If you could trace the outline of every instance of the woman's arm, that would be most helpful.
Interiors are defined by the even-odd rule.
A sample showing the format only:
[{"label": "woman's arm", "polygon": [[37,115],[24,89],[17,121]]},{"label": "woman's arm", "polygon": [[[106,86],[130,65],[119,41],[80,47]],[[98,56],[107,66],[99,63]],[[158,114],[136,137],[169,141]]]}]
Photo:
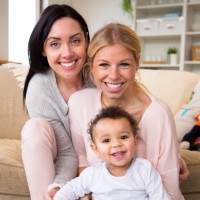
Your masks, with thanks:
[{"label": "woman's arm", "polygon": [[160,151],[157,169],[159,172],[162,178],[163,183],[168,193],[172,200],[181,199],[183,198],[180,191],[179,186],[179,176],[180,168],[178,160],[178,146],[176,130],[173,116],[171,112],[167,107],[166,110],[166,114],[162,117],[161,115],[160,122],[160,127],[159,125],[160,130],[158,129],[161,133],[162,134],[160,140]]},{"label": "woman's arm", "polygon": [[48,84],[46,84],[50,78],[46,75],[37,75],[39,76],[34,76],[29,85],[28,92],[27,90],[26,104],[28,112],[31,118],[42,118],[47,119],[53,129],[54,134],[55,134],[57,150],[57,156],[55,161],[53,161],[53,156],[51,161],[55,163],[55,172],[56,176],[53,182],[55,184],[64,185],[68,181],[73,178],[77,175],[78,162],[77,155],[73,147],[69,133],[69,124],[67,124],[67,112],[68,106],[64,102],[61,96],[56,95],[56,86],[54,87]]},{"label": "woman's arm", "polygon": [[[68,117],[69,115],[69,124],[71,135],[73,145],[78,156],[79,166],[79,174],[85,167],[89,166],[87,159],[86,144],[90,142],[89,139],[89,135],[85,129],[85,126],[86,128],[88,124],[90,119],[87,119],[87,110],[85,114],[83,113],[84,111],[88,106],[87,104],[83,109],[81,106],[79,100],[80,102],[80,98],[75,95],[72,95],[69,100],[68,102],[69,108]],[[86,138],[84,141],[84,137]]]},{"label": "woman's arm", "polygon": [[180,171],[178,159],[178,145],[175,125],[174,121],[173,116],[170,110],[166,105],[159,101],[155,101],[151,107],[145,115],[145,119],[143,121],[141,133],[146,143],[146,158],[151,161],[153,165],[157,170],[162,177],[162,181],[167,192],[171,198],[173,200],[181,199],[182,197],[179,187],[179,171]]},{"label": "woman's arm", "polygon": [[187,167],[185,162],[181,156],[179,154],[179,165],[180,167],[179,180],[181,184],[183,182],[186,181],[190,174],[190,173]]},{"label": "woman's arm", "polygon": [[71,141],[71,139],[68,133],[64,127],[62,123],[58,122],[54,122],[53,124],[50,122],[51,123],[54,130],[55,135],[57,144],[57,156],[55,162],[55,173],[56,175],[53,183],[59,184],[63,185],[64,184],[68,181],[77,176],[78,162],[78,158]]},{"label": "woman's arm", "polygon": [[79,166],[79,167],[78,171],[80,175],[80,173],[84,168],[88,166],[87,158],[86,153],[85,143],[84,140],[83,135],[80,134],[84,131],[80,129],[81,123],[79,120],[79,116],[78,119],[74,114],[73,108],[72,110],[70,106],[69,116],[70,120],[70,127],[72,142],[76,152],[78,156]]}]

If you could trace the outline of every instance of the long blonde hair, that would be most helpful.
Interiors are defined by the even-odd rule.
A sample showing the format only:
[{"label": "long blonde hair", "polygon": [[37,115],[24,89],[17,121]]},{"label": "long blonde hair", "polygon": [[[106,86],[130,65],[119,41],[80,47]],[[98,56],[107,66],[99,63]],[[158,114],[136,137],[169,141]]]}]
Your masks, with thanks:
[{"label": "long blonde hair", "polygon": [[[107,46],[109,46],[113,45],[117,43],[122,45],[128,49],[132,53],[135,60],[136,65],[139,66],[139,63],[141,51],[141,47],[140,43],[139,38],[135,32],[130,28],[126,25],[118,23],[109,23],[97,31],[93,36],[90,43],[89,44],[87,53],[88,57],[88,61],[85,67],[85,74],[89,75],[91,80],[93,80],[93,78],[90,71],[90,67],[92,66],[94,58],[98,51]],[[135,80],[135,86],[140,86],[136,82]]]},{"label": "long blonde hair", "polygon": [[127,26],[123,24],[115,23],[111,23],[106,25],[95,33],[89,45],[88,50],[88,60],[89,64],[91,64],[97,52],[104,47],[113,45],[117,43],[121,44],[125,47],[130,51],[132,52],[136,62],[139,62],[140,52],[141,54],[141,48],[139,39],[137,35],[132,29]]}]

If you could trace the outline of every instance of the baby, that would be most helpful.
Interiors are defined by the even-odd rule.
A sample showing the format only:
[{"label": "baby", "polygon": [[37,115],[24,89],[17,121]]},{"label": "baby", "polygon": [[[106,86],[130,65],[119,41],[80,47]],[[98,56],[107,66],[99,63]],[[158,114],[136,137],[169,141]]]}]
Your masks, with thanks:
[{"label": "baby", "polygon": [[101,158],[100,162],[83,170],[79,177],[71,180],[56,193],[54,200],[75,200],[91,192],[94,200],[104,200],[108,199],[117,200],[128,200],[132,199],[149,200],[169,200],[168,196],[163,186],[161,178],[158,172],[154,169],[149,161],[142,158],[136,158],[135,155],[137,144],[137,137],[136,133],[137,127],[136,123],[132,117],[128,113],[118,106],[112,106],[101,110],[99,114],[92,120],[88,131],[91,139],[91,147],[96,154]]}]

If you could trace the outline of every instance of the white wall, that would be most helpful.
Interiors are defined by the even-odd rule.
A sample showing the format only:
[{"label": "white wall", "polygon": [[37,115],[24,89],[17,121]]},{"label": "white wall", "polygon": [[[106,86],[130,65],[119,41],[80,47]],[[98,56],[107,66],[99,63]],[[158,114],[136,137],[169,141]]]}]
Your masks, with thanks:
[{"label": "white wall", "polygon": [[0,34],[1,32],[0,37],[0,60],[8,60],[8,1],[6,0],[1,0],[0,7]]},{"label": "white wall", "polygon": [[14,0],[9,0],[9,42],[8,46],[9,50],[9,61],[21,62],[25,64],[29,63],[28,62],[28,49],[27,51],[28,45],[28,41],[32,30],[36,22],[37,14],[37,1],[35,0],[22,0],[18,1]]},{"label": "white wall", "polygon": [[48,5],[55,4],[67,4],[72,5],[73,4],[73,0],[43,0],[43,9],[47,7]]},{"label": "white wall", "polygon": [[130,26],[131,27],[133,27],[133,23],[129,16],[122,11],[122,7],[121,4],[122,0],[49,0],[50,1],[46,0],[50,4],[56,3],[59,4],[65,3],[70,5],[74,8],[83,16],[87,23],[90,31],[90,36],[92,36],[96,30],[107,23],[112,22],[118,22],[126,24]]},{"label": "white wall", "polygon": [[77,9],[82,15],[85,19],[89,27],[91,37],[93,35],[95,31],[107,23],[112,22],[118,22],[126,24],[132,27],[134,25],[133,24],[130,18],[122,11],[121,0],[100,0],[102,1],[96,0],[73,0],[73,7]]},{"label": "white wall", "polygon": [[[28,56],[27,47],[29,38],[32,30],[37,20],[38,15],[37,11],[38,7],[37,7],[39,0],[5,0],[1,0],[0,13],[1,17],[4,10],[8,16],[9,13],[9,17],[3,19],[4,27],[8,26],[8,22],[5,20],[9,18],[9,34],[5,29],[5,33],[4,38],[0,40],[1,44],[0,51],[0,59],[5,59],[10,61],[21,62],[25,64],[28,63]],[[85,19],[88,25],[90,32],[90,36],[92,36],[94,32],[102,26],[109,22],[119,22],[124,23],[132,27],[133,25],[132,21],[127,15],[123,13],[121,6],[121,0],[43,0],[44,7],[53,3],[62,4],[66,3],[70,5],[76,9]],[[7,3],[9,1],[9,12],[2,3],[3,2]],[[9,35],[9,39],[5,40],[7,35]],[[2,25],[1,18],[0,16],[0,25]],[[5,57],[8,56],[8,58]]]}]

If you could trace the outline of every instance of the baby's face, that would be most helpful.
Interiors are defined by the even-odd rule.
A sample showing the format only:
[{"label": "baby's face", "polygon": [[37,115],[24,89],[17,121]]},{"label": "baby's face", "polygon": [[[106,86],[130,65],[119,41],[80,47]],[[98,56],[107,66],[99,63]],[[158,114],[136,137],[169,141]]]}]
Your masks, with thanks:
[{"label": "baby's face", "polygon": [[133,133],[129,123],[126,118],[117,119],[113,119],[107,118],[99,121],[94,128],[93,136],[94,140],[94,142],[91,146],[98,156],[107,163],[109,169],[119,168],[123,168],[123,170],[128,169],[133,158],[135,154],[136,148],[136,138]]}]

